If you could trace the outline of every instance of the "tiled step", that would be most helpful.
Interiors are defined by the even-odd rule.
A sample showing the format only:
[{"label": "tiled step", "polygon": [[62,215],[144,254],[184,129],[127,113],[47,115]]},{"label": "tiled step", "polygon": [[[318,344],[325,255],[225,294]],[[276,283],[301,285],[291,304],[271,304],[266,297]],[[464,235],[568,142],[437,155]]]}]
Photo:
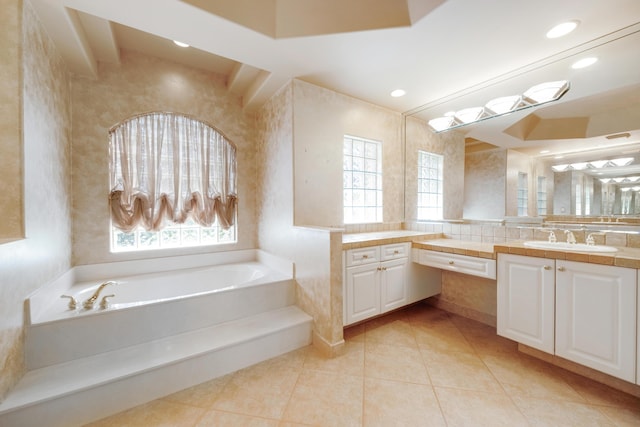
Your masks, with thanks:
[{"label": "tiled step", "polygon": [[311,318],[294,305],[238,320],[108,352],[30,371],[25,376],[0,406],[0,425],[12,427],[42,425],[43,420],[51,427],[81,425],[195,385],[310,344],[311,340]]}]

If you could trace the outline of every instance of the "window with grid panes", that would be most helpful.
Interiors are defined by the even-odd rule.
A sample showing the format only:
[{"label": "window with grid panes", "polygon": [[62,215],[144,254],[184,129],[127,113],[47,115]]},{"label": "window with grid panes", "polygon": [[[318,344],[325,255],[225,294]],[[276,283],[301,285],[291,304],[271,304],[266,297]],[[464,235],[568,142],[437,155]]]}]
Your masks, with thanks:
[{"label": "window with grid panes", "polygon": [[418,187],[417,220],[439,220],[443,218],[443,156],[420,150],[418,153]]},{"label": "window with grid panes", "polygon": [[382,146],[381,142],[350,136],[344,136],[343,163],[343,196],[344,224],[383,222],[382,189],[382,175],[381,160]]}]

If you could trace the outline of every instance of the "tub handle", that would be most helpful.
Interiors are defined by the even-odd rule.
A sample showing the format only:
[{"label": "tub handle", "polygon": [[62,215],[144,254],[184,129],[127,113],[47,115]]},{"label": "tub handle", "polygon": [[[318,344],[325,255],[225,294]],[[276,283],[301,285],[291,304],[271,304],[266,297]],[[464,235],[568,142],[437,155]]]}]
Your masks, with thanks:
[{"label": "tub handle", "polygon": [[115,297],[115,294],[112,294],[103,296],[101,301],[100,306],[101,309],[105,309],[109,308],[110,304],[108,300],[108,298]]},{"label": "tub handle", "polygon": [[78,305],[78,301],[72,296],[68,295],[61,295],[60,298],[69,298],[69,301],[68,306],[69,310],[76,310]]}]

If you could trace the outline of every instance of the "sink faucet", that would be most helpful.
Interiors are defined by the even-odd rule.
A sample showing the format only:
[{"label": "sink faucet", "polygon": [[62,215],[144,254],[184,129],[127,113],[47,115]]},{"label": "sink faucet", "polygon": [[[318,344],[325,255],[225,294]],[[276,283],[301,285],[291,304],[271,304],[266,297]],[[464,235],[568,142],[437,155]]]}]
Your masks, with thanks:
[{"label": "sink faucet", "polygon": [[571,244],[575,244],[576,242],[576,240],[575,236],[572,231],[568,230],[565,230],[565,234],[567,235],[567,243]]},{"label": "sink faucet", "polygon": [[83,302],[83,307],[88,310],[93,309],[93,307],[96,301],[99,297],[100,293],[103,289],[105,287],[108,285],[115,285],[118,283],[113,281],[109,281],[101,284],[97,289],[92,296]]}]

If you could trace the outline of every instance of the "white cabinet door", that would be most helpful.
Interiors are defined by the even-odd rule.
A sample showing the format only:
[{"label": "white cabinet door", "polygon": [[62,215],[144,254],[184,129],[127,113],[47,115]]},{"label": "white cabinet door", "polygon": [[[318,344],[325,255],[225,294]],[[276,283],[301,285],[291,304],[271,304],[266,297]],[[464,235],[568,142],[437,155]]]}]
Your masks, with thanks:
[{"label": "white cabinet door", "polygon": [[380,313],[380,295],[379,264],[370,264],[347,268],[345,273],[346,283],[346,315],[345,324],[348,325],[365,319]]},{"label": "white cabinet door", "polygon": [[636,382],[636,323],[637,281],[635,269],[565,261],[556,261],[556,355],[630,382]]},{"label": "white cabinet door", "polygon": [[554,354],[554,260],[507,254],[498,254],[497,300],[497,333],[503,336],[537,349]]},{"label": "white cabinet door", "polygon": [[382,262],[380,266],[381,270],[381,312],[385,312],[397,308],[401,307],[407,303],[407,257],[395,260]]}]

